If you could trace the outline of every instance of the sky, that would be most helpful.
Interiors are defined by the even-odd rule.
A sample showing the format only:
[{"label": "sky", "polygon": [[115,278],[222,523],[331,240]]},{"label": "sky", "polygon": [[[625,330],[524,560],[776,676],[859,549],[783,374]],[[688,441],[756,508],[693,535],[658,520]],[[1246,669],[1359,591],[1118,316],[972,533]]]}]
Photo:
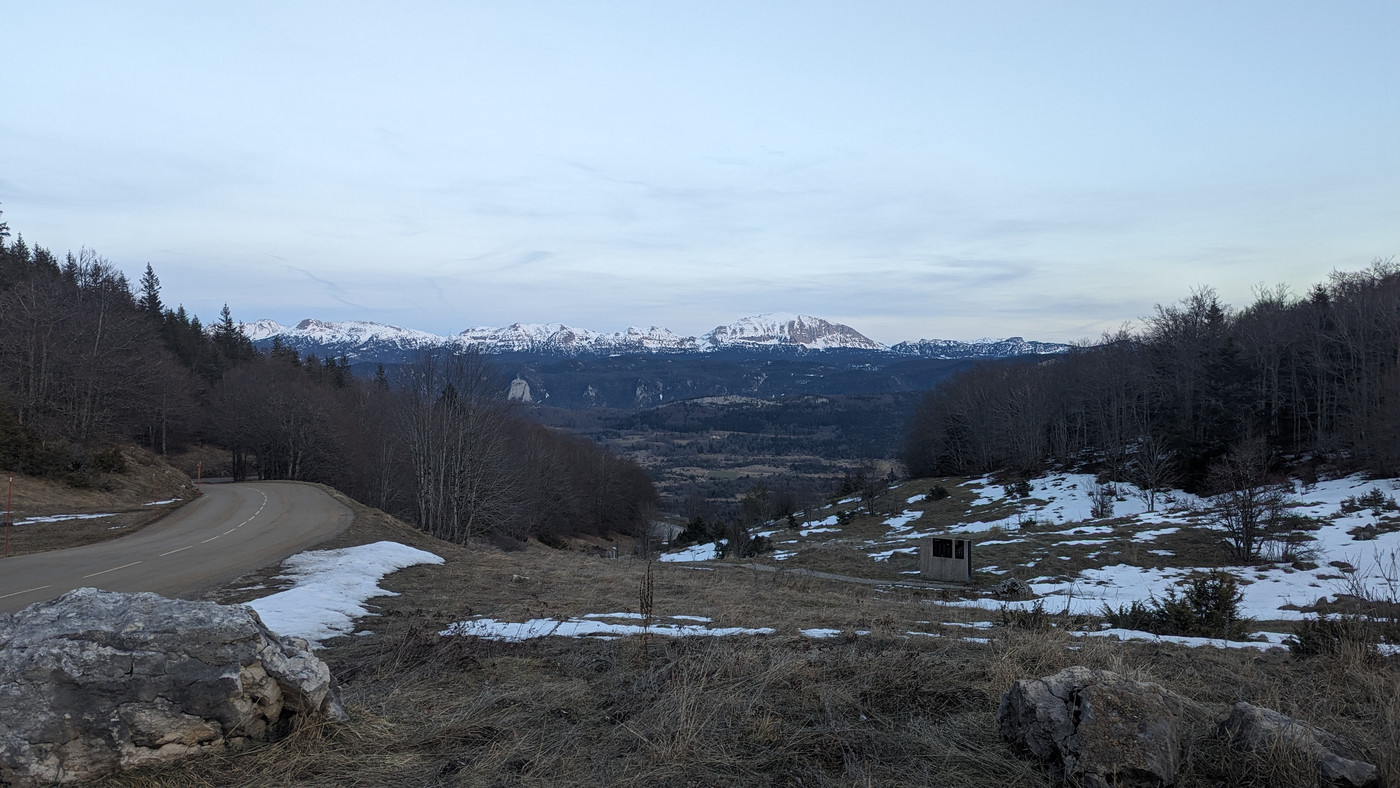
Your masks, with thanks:
[{"label": "sky", "polygon": [[1014,336],[1056,341],[1090,340],[1208,285],[1241,308],[1259,285],[1287,284],[1300,294],[1335,270],[1354,271],[1400,252],[1400,2],[1205,2],[606,2],[55,2],[7,6],[0,66],[0,207],[12,230],[58,253],[91,247],[135,278],[151,263],[167,300],[211,320],[227,302],[237,320],[370,320],[440,333],[519,322],[557,322],[602,331],[657,325],[692,336],[749,314],[791,311],[848,324],[879,342]]}]

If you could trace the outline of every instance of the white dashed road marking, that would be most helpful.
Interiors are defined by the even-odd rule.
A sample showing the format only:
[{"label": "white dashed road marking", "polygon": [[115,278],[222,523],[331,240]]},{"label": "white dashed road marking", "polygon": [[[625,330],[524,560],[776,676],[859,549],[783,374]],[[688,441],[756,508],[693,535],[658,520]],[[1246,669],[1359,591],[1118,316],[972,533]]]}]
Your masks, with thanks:
[{"label": "white dashed road marking", "polygon": [[[268,501],[266,493],[259,491],[263,498],[262,503],[254,514],[242,522],[227,531],[204,540],[199,543],[203,544],[213,541],[238,529],[255,519],[264,509]],[[184,550],[189,548],[180,548]],[[179,551],[170,551],[174,553]],[[168,555],[168,553],[162,555]]]},{"label": "white dashed road marking", "polygon": [[50,586],[46,585],[21,591],[13,592],[8,594],[0,595],[0,599],[21,595],[49,588]]},{"label": "white dashed road marking", "polygon": [[87,579],[133,566],[142,563],[141,561],[136,561],[124,565],[83,576],[82,579]]}]

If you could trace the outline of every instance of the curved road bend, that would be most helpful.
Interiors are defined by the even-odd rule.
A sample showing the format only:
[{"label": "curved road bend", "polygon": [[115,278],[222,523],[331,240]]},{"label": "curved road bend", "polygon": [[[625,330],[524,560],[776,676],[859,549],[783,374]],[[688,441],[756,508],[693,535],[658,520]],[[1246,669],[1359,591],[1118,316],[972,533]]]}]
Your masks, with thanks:
[{"label": "curved road bend", "polygon": [[203,496],[137,533],[98,544],[0,559],[0,612],[12,612],[79,587],[94,587],[117,591],[152,591],[168,596],[191,595],[200,590],[223,583],[318,544],[348,527],[353,518],[352,511],[316,487],[292,482],[255,482],[203,486]]}]

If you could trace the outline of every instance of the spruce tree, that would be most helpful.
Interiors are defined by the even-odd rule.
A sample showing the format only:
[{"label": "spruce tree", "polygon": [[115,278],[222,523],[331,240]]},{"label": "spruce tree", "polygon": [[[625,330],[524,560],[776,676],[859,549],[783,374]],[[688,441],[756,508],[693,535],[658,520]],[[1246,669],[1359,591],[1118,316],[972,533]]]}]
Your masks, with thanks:
[{"label": "spruce tree", "polygon": [[139,305],[153,318],[161,318],[165,310],[159,295],[160,287],[160,282],[149,262],[140,280],[140,296]]}]

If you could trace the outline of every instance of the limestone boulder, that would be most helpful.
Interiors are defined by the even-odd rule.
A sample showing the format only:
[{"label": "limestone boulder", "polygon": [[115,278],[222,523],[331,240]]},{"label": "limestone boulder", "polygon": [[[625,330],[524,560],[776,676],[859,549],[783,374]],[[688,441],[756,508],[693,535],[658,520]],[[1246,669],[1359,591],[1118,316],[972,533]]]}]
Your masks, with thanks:
[{"label": "limestone boulder", "polygon": [[[1218,727],[1218,732],[1237,750],[1260,754],[1274,761],[1282,759],[1301,762],[1313,769],[1321,785],[1366,788],[1381,785],[1377,766],[1364,760],[1359,748],[1319,727],[1292,718],[1270,709],[1238,701]],[[1310,778],[1306,784],[1316,784]]]},{"label": "limestone boulder", "polygon": [[0,614],[0,784],[45,784],[89,779],[123,769],[253,740],[271,740],[307,722],[344,717],[328,668],[301,639],[280,637],[266,628],[251,608],[171,599],[148,593],[127,594],[80,588],[13,614]]},{"label": "limestone boulder", "polygon": [[998,711],[998,729],[1003,738],[1046,763],[1055,779],[1072,781],[1087,788],[1106,786],[1161,786],[1173,784],[1181,761],[1181,721],[1184,706],[1180,697],[1158,685],[1132,680],[1112,672],[1076,666],[1044,678],[1017,681],[1003,696]]}]

